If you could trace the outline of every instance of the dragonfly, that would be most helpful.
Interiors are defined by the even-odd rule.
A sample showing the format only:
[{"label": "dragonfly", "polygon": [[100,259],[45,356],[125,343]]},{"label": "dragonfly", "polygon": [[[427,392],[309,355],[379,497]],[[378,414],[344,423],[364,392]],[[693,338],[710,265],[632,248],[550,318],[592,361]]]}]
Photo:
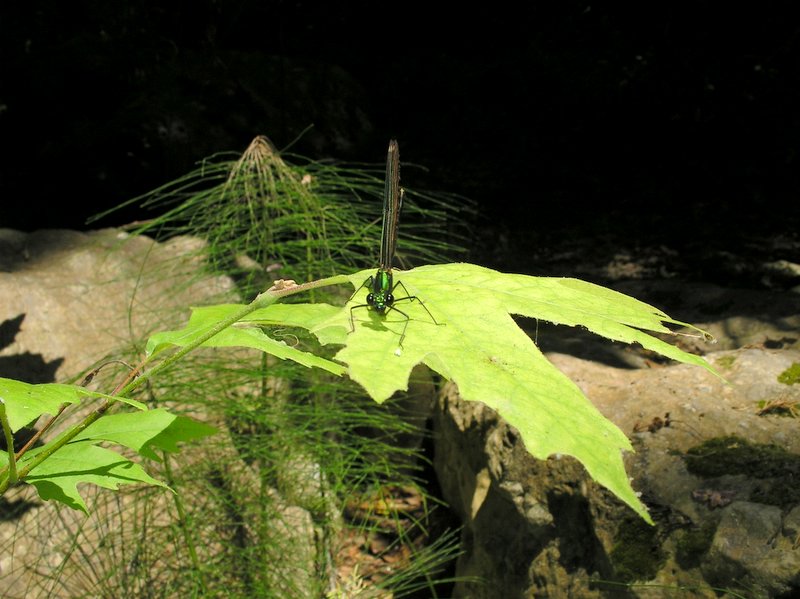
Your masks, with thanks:
[{"label": "dragonfly", "polygon": [[[409,292],[401,281],[394,282],[392,267],[396,246],[399,217],[405,192],[399,185],[399,147],[396,140],[391,140],[388,149],[386,167],[381,245],[379,267],[375,275],[369,276],[353,295],[365,287],[369,290],[365,303],[350,307],[351,334],[355,329],[353,310],[364,308],[373,310],[382,317],[392,310],[403,316],[405,320],[399,343],[401,349],[410,318],[407,313],[396,307],[397,302],[418,300],[435,324],[439,324],[421,300]],[[406,295],[402,297],[396,297],[395,293],[399,286]]]}]

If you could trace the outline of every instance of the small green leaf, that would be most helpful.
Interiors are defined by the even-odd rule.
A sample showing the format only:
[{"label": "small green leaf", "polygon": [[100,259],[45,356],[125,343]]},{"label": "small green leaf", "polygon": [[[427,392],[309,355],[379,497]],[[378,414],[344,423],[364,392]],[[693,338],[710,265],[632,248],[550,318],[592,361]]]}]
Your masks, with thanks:
[{"label": "small green leaf", "polygon": [[81,388],[76,386],[61,384],[30,384],[6,378],[0,378],[0,395],[6,403],[6,408],[11,429],[14,432],[34,421],[43,414],[56,414],[62,404],[78,403],[81,395],[88,394]]},{"label": "small green leaf", "polygon": [[166,452],[175,453],[179,451],[178,443],[192,441],[216,434],[218,430],[211,426],[184,416],[177,416],[171,424],[157,435],[153,437],[147,447],[143,448],[142,455],[161,461],[153,452],[148,453],[150,447],[159,449]]},{"label": "small green leaf", "polygon": [[146,457],[160,461],[160,457],[154,452],[153,448],[169,452],[178,452],[178,442],[187,442],[214,434],[218,431],[212,427],[183,416],[176,416],[160,408],[143,412],[112,414],[97,420],[76,437],[71,443],[87,440],[97,441],[102,440],[114,442],[134,450]]},{"label": "small green leaf", "polygon": [[[88,514],[88,510],[77,488],[78,483],[90,483],[116,491],[121,484],[143,483],[168,488],[165,484],[149,476],[141,466],[110,450],[96,446],[88,441],[80,443],[72,443],[63,447],[35,468],[25,478],[25,482],[34,485],[42,499],[59,501],[74,509],[80,510]],[[36,455],[43,447],[26,454],[25,459],[21,461],[22,465]]]},{"label": "small green leaf", "polygon": [[43,414],[55,415],[62,404],[78,403],[82,396],[101,398],[125,403],[141,410],[147,409],[145,405],[137,401],[122,397],[109,395],[88,390],[80,386],[54,383],[40,384],[30,384],[6,378],[0,378],[0,396],[5,400],[8,417],[12,431],[16,431],[32,422]]},{"label": "small green leaf", "polygon": [[[247,347],[254,348],[282,359],[289,359],[307,367],[317,367],[339,376],[345,372],[345,368],[341,365],[313,354],[296,349],[283,341],[270,338],[258,325],[274,324],[311,328],[341,309],[324,304],[296,305],[273,304],[269,307],[254,311],[248,317],[225,329],[204,343],[205,347]],[[146,350],[148,354],[155,354],[170,346],[184,346],[201,336],[219,322],[243,307],[238,305],[228,304],[193,309],[189,322],[182,330],[155,333],[147,342]]]}]

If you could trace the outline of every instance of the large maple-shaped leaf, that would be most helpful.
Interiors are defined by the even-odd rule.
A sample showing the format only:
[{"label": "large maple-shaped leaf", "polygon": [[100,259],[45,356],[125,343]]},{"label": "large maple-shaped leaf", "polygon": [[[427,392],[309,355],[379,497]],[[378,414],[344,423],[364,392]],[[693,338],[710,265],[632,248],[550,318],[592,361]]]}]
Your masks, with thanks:
[{"label": "large maple-shaped leaf", "polygon": [[[701,357],[687,353],[645,332],[671,333],[664,323],[688,326],[667,316],[656,308],[615,291],[575,279],[505,274],[470,264],[431,265],[395,274],[395,280],[402,281],[409,294],[425,301],[424,307],[416,300],[402,300],[401,286],[396,289],[397,305],[409,318],[402,349],[398,343],[407,319],[391,309],[383,319],[370,310],[356,308],[352,313],[357,326],[335,358],[347,364],[349,376],[361,384],[377,402],[384,401],[397,390],[406,389],[410,371],[420,361],[457,384],[463,399],[484,402],[518,430],[529,453],[542,460],[553,454],[568,454],[578,459],[597,482],[604,485],[649,521],[649,516],[631,487],[622,462],[622,451],[632,451],[628,438],[587,400],[576,384],[554,367],[512,319],[511,313],[573,326],[578,325],[614,340],[637,344],[673,359],[712,369]],[[350,329],[350,306],[365,303],[360,293],[347,308],[318,325],[315,331],[322,342],[341,342],[342,332]],[[364,271],[350,277],[356,287],[372,272]]]}]

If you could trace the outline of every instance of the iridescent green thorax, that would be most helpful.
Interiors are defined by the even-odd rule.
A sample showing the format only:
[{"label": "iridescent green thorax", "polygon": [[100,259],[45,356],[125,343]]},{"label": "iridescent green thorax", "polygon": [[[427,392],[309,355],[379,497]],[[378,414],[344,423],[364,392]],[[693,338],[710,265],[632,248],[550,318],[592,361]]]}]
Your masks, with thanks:
[{"label": "iridescent green thorax", "polygon": [[383,315],[387,309],[391,307],[394,302],[393,289],[393,276],[391,271],[379,269],[376,274],[372,279],[371,291],[368,295],[366,299],[368,305],[375,309],[377,313]]}]

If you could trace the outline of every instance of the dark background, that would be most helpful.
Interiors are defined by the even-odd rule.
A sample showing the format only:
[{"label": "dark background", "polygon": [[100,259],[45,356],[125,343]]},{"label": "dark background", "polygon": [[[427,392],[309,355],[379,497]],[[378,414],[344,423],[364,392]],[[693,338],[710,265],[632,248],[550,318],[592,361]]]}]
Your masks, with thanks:
[{"label": "dark background", "polygon": [[[33,3],[2,3],[0,21],[0,226],[29,230],[48,227],[84,228],[87,217],[186,173],[202,157],[224,150],[242,151],[256,134],[265,134],[281,149],[313,125],[291,149],[304,155],[381,163],[389,137],[399,138],[403,160],[427,166],[429,171],[404,169],[406,186],[459,192],[477,201],[485,212],[485,227],[518,235],[611,235],[647,241],[722,240],[732,243],[749,234],[793,233],[798,225],[800,98],[798,93],[800,24],[789,9],[741,9],[698,1],[685,10],[666,4],[613,10],[585,2],[534,3],[523,11],[501,3],[460,4],[438,9],[435,3],[323,3],[196,0],[166,3],[45,0]],[[94,226],[121,224],[142,216],[129,210]]]}]

